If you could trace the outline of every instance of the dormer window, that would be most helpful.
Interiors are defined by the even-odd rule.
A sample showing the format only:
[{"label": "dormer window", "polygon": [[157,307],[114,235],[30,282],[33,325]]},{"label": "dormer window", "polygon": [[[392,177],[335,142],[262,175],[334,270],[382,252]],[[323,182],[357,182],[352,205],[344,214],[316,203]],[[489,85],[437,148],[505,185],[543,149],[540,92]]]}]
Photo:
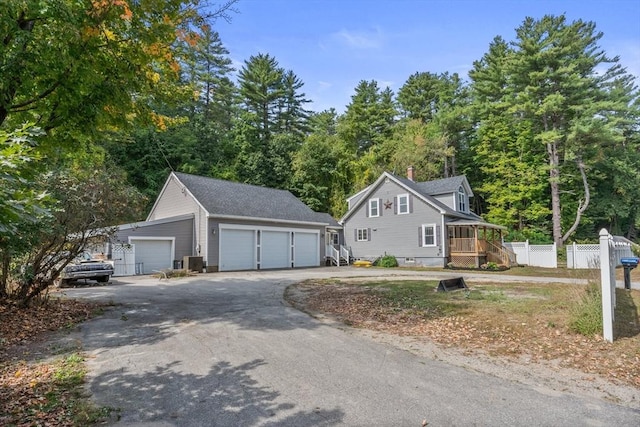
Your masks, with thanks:
[{"label": "dormer window", "polygon": [[467,202],[467,196],[462,186],[460,186],[458,190],[458,211],[461,212],[466,212],[468,211]]}]

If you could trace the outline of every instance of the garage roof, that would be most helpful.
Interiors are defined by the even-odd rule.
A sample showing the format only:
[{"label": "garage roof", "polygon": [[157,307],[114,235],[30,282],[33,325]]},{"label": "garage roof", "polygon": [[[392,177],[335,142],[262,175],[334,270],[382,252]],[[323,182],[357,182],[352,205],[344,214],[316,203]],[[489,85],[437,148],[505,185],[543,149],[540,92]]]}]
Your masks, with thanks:
[{"label": "garage roof", "polygon": [[208,212],[212,216],[232,216],[252,218],[258,218],[305,222],[320,224],[327,224],[327,219],[320,214],[314,211],[288,191],[211,178],[176,172],[172,172],[176,177]]}]

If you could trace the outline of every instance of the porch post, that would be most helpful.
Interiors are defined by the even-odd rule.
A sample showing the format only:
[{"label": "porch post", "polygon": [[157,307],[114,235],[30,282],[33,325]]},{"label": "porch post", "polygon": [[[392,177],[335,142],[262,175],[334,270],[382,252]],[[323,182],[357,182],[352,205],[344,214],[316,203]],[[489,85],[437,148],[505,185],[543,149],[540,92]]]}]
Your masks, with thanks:
[{"label": "porch post", "polygon": [[475,257],[475,266],[476,268],[480,268],[479,243],[478,238],[479,230],[477,226],[473,226],[474,234]]}]

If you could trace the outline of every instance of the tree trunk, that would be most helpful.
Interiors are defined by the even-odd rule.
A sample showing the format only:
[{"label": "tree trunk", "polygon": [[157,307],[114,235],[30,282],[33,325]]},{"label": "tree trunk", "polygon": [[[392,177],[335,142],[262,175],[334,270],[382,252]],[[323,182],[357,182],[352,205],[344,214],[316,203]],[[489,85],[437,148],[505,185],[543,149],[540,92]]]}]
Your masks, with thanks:
[{"label": "tree trunk", "polygon": [[556,141],[547,144],[547,150],[549,158],[549,179],[551,194],[552,220],[553,239],[559,249],[563,244],[561,225],[561,214],[560,191],[559,181],[560,177],[558,148]]},{"label": "tree trunk", "polygon": [[590,192],[589,188],[584,164],[581,158],[577,158],[576,161],[578,168],[580,172],[583,184],[585,197],[584,200],[580,200],[576,214],[575,220],[573,224],[567,232],[562,238],[562,242],[563,244],[578,227],[581,219],[582,214],[584,213],[588,206],[590,201]]}]

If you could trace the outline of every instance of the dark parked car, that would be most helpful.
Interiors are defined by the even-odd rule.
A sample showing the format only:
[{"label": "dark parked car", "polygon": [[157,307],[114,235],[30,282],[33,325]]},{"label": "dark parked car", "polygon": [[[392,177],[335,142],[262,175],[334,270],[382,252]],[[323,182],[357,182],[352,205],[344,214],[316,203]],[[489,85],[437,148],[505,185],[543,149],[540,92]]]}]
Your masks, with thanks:
[{"label": "dark parked car", "polygon": [[60,286],[66,285],[73,281],[81,279],[92,279],[104,284],[109,281],[110,277],[114,272],[113,264],[101,259],[94,259],[89,252],[84,252],[72,262],[66,266],[60,276]]}]

